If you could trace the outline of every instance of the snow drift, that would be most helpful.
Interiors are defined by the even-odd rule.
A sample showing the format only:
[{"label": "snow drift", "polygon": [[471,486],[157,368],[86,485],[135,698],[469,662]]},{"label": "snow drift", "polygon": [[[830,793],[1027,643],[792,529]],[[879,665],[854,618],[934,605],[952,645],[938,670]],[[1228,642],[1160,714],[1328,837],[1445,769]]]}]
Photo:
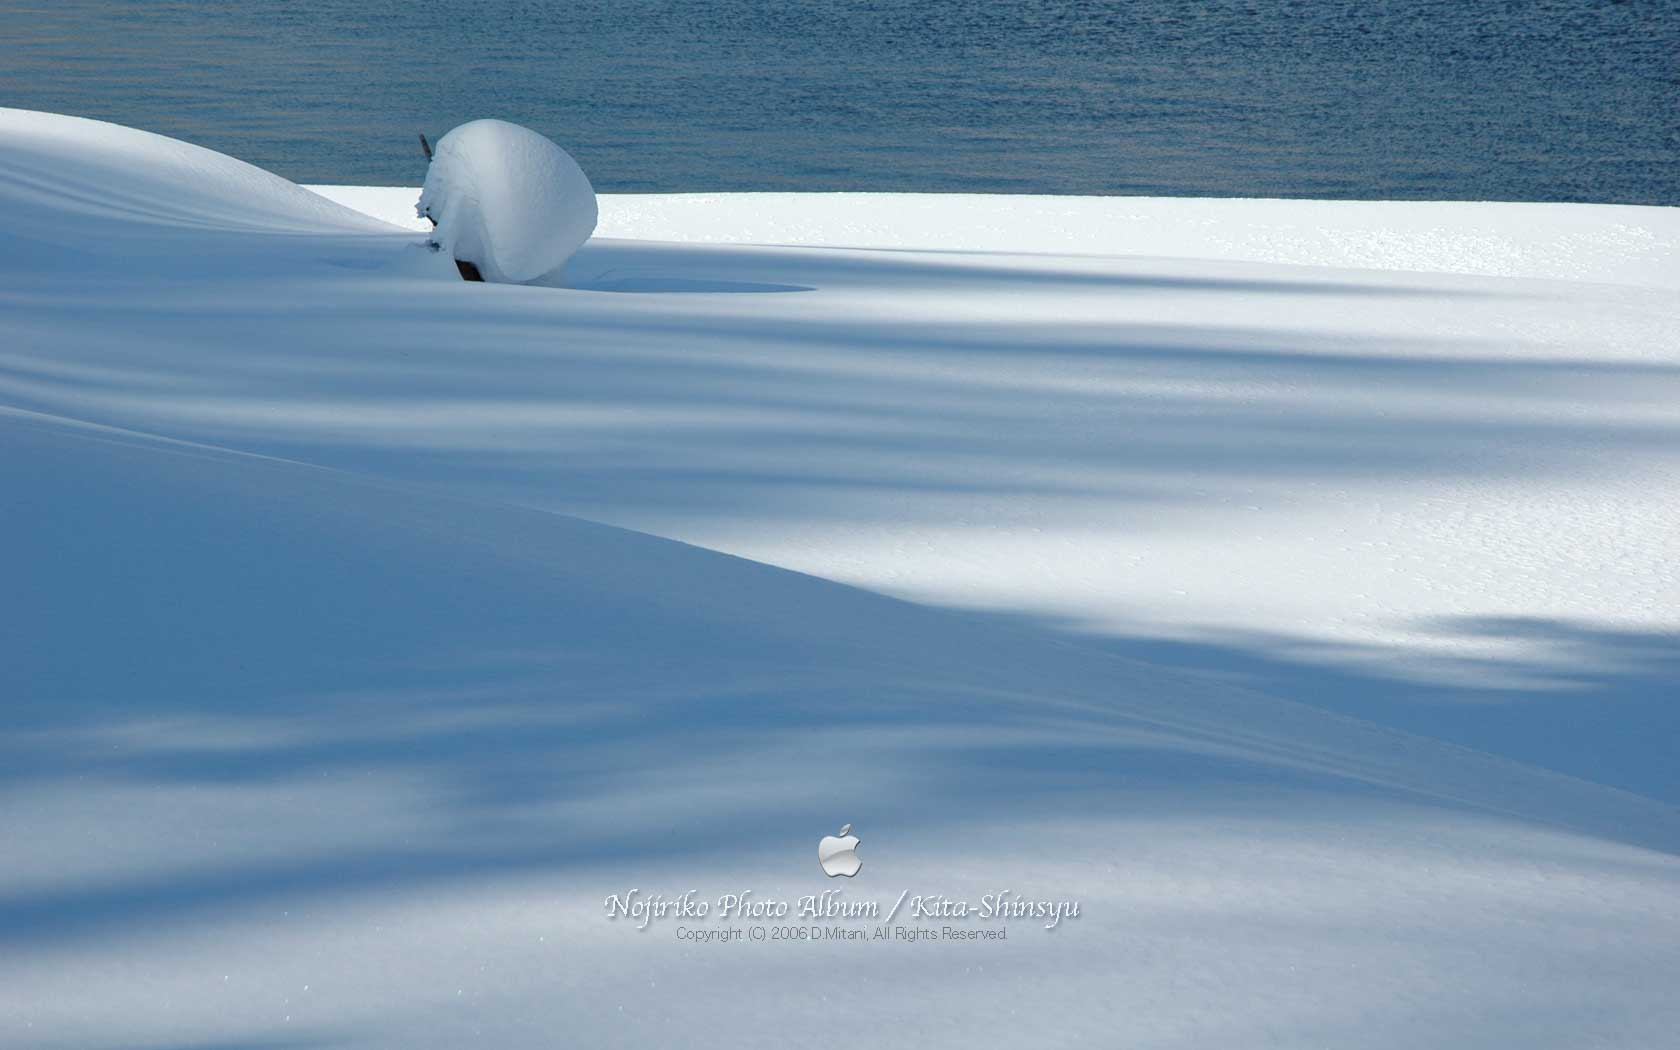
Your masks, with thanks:
[{"label": "snow drift", "polygon": [[[30,1048],[538,1045],[797,1046],[843,1016],[851,1041],[879,1045],[1660,1046],[1680,1024],[1669,985],[1680,964],[1680,837],[1671,764],[1677,371],[1673,295],[1624,285],[1198,261],[590,241],[574,257],[578,288],[467,286],[400,232],[167,140],[91,122],[0,111],[0,351],[0,837],[0,1044]],[[1082,917],[995,943],[702,945],[605,921],[602,900],[627,889],[792,895],[827,890],[813,847],[845,822],[867,843],[849,896],[1016,891],[1080,899]],[[1528,618],[1475,622],[1567,657],[1569,679],[1539,661],[1478,659],[1462,622],[1492,605]],[[1441,687],[1391,618],[1425,618],[1482,686]],[[1351,638],[1427,683],[1420,694],[1336,660]],[[785,567],[939,598],[918,606]],[[1233,624],[1272,631],[1245,649]]]},{"label": "snow drift", "polygon": [[472,263],[485,280],[514,283],[533,280],[555,271],[591,236],[597,221],[597,203],[589,180],[569,154],[541,135],[503,120],[475,120],[452,130],[436,143],[416,209],[418,214],[437,223],[433,239],[441,251],[462,262]]}]

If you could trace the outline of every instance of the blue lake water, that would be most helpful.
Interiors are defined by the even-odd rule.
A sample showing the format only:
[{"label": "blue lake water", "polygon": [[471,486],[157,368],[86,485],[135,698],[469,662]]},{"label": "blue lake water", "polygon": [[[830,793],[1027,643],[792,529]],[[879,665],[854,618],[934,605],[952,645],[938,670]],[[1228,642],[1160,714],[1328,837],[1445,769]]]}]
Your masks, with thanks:
[{"label": "blue lake water", "polygon": [[1563,200],[1680,204],[1680,2],[1557,2],[1079,3],[1054,0],[976,3],[887,0],[553,3],[226,0],[213,3],[0,0],[0,103],[104,118],[192,140],[303,181],[416,185],[425,169],[415,132],[438,134],[467,119],[494,115],[534,127],[569,148],[602,191],[845,189],[1440,199]]}]

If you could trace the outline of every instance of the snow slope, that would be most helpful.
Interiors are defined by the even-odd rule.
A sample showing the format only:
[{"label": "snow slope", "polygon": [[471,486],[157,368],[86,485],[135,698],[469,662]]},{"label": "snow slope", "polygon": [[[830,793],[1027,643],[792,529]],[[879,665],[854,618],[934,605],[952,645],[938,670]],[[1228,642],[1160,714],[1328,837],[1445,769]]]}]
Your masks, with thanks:
[{"label": "snow slope", "polygon": [[[0,214],[27,213],[26,234],[0,233],[0,558],[10,597],[0,614],[0,835],[25,847],[0,853],[0,1045],[29,1047],[803,1045],[839,1023],[850,1041],[876,1045],[1653,1046],[1680,1024],[1668,987],[1680,960],[1680,820],[1672,804],[1672,481],[1675,458],[1673,296],[1623,284],[1456,277],[1208,261],[591,242],[558,288],[465,286],[414,238],[166,140],[83,121],[0,110]],[[1012,921],[1007,942],[698,944],[604,920],[603,898],[629,890],[790,896],[833,888],[814,865],[815,839],[850,821],[864,840],[851,898],[1017,891],[1082,901],[1082,915],[1052,931]],[[932,599],[910,605],[833,581]]]},{"label": "snow slope", "polygon": [[[910,598],[1075,629],[1131,655],[1225,674],[1275,694],[1678,802],[1680,711],[1669,699],[1680,664],[1680,458],[1675,294],[1652,286],[1183,259],[695,244],[595,238],[572,261],[566,290],[415,285],[408,269],[429,261],[408,240],[357,235],[341,238],[272,237],[260,251],[205,267],[220,280],[258,266],[277,271],[274,283],[220,286],[208,311],[203,288],[177,282],[105,295],[96,313],[80,297],[48,296],[12,318],[30,331],[75,325],[75,338],[18,360],[4,390],[21,407],[439,486],[455,494],[571,513]],[[1590,219],[1527,228],[1540,260]],[[1633,209],[1650,217],[1642,236],[1673,250],[1672,209]],[[847,202],[817,202],[811,222],[842,227]],[[195,315],[189,327],[154,323],[160,309]],[[1259,227],[1277,202],[1249,202]],[[115,243],[108,223],[89,242]]]}]

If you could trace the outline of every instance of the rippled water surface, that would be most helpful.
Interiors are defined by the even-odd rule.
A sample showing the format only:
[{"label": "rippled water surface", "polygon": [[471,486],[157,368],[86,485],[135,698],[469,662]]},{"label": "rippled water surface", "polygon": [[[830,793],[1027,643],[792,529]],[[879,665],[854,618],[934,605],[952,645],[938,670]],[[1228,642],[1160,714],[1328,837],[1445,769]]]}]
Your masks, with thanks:
[{"label": "rippled water surface", "polygon": [[0,2],[0,103],[105,118],[187,138],[305,181],[416,184],[424,170],[414,133],[439,133],[468,118],[496,115],[538,128],[573,151],[601,190],[845,189],[1601,201],[1680,204],[1680,3],[1288,3],[862,2],[517,3],[273,2]]}]

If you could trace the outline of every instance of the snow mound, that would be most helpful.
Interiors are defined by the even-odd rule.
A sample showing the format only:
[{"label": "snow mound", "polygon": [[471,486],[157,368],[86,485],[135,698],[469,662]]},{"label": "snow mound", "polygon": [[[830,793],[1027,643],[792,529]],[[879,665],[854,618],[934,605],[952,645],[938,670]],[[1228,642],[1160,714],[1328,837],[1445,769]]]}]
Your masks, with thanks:
[{"label": "snow mound", "polygon": [[109,233],[113,223],[148,225],[154,227],[189,226],[202,231],[305,233],[390,232],[389,227],[255,166],[199,146],[136,129],[88,119],[0,107],[0,200],[6,205],[7,229],[51,233],[56,240],[83,247]]},{"label": "snow mound", "polygon": [[474,263],[486,281],[527,282],[558,269],[594,232],[598,215],[595,193],[584,172],[564,150],[537,133],[504,121],[485,118],[456,127],[437,143],[416,210],[437,222],[434,241],[457,260]]},{"label": "snow mound", "polygon": [[414,234],[334,203],[279,176],[239,160],[193,144],[102,121],[0,107],[0,274],[10,286],[65,275],[84,288],[93,278],[237,279],[262,274],[342,273],[379,270],[454,279],[454,268],[421,248]]}]

